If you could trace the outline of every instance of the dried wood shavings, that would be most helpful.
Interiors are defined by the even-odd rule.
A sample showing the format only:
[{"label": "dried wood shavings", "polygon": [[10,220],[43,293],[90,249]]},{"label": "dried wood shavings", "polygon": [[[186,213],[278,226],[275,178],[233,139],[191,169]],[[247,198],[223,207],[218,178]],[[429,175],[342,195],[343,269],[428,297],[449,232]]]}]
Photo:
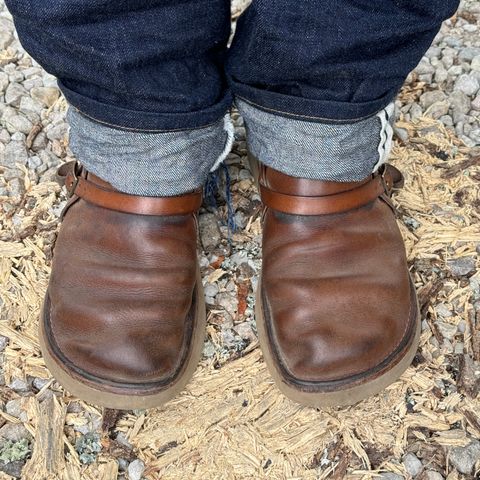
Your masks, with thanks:
[{"label": "dried wood shavings", "polygon": [[[285,399],[274,385],[255,341],[240,353],[222,358],[223,340],[220,327],[227,319],[224,309],[214,306],[209,313],[209,339],[218,348],[210,359],[204,359],[185,392],[162,408],[141,412],[104,411],[103,420],[100,408],[75,400],[52,380],[26,403],[27,422],[1,411],[4,424],[23,426],[34,435],[32,458],[24,468],[25,478],[36,479],[40,473],[61,479],[117,479],[120,461],[138,458],[145,463],[144,477],[150,480],[205,479],[373,479],[385,471],[405,475],[402,459],[406,451],[414,451],[422,461],[454,479],[456,474],[447,463],[447,453],[451,447],[462,447],[480,435],[480,409],[477,372],[480,359],[480,330],[479,253],[480,246],[479,161],[455,138],[429,118],[402,125],[411,140],[395,146],[391,160],[406,176],[405,187],[395,194],[399,223],[405,240],[411,270],[419,295],[423,324],[420,348],[413,364],[399,380],[378,395],[349,408],[317,410],[301,407]],[[58,227],[57,210],[63,198],[55,184],[30,185],[23,203],[0,219],[0,334],[10,339],[3,352],[5,385],[1,391],[3,403],[19,396],[9,386],[18,379],[29,385],[33,378],[51,380],[40,354],[36,333],[38,317],[49,274],[52,246]],[[238,304],[230,321],[234,327],[248,315],[257,275],[247,263],[227,269],[230,255],[222,250],[203,271],[207,283],[235,281],[234,296]],[[252,179],[241,178],[232,185],[234,204],[246,212],[245,228],[235,234],[234,241],[249,246],[253,260],[258,260],[261,229],[256,191]],[[91,466],[81,464],[74,446],[81,432],[90,427],[101,435],[102,452]],[[232,166],[246,164],[243,150],[232,153]],[[414,89],[406,94],[419,95]]]}]

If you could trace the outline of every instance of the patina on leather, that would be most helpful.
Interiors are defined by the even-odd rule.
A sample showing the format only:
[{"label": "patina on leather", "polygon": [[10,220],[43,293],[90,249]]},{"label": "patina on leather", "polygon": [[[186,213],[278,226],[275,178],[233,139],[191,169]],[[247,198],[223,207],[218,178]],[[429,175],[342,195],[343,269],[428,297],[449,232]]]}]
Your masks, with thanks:
[{"label": "patina on leather", "polygon": [[75,161],[62,166],[58,173],[59,179],[66,184],[70,197],[64,212],[62,225],[55,246],[52,271],[44,309],[44,326],[49,346],[55,358],[74,374],[93,384],[141,387],[168,385],[175,378],[189,354],[191,334],[195,326],[195,293],[197,278],[197,234],[196,213],[201,203],[201,190],[176,197],[160,197],[156,198],[128,195],[117,191],[106,182],[86,171]]},{"label": "patina on leather", "polygon": [[372,379],[398,362],[412,343],[416,327],[416,296],[409,274],[403,240],[397,225],[390,197],[393,188],[403,185],[402,174],[392,166],[385,165],[376,173],[358,182],[329,182],[295,178],[261,165],[259,169],[259,187],[265,207],[263,219],[263,262],[260,298],[271,354],[284,382],[290,383],[300,390],[319,392],[340,389]]}]

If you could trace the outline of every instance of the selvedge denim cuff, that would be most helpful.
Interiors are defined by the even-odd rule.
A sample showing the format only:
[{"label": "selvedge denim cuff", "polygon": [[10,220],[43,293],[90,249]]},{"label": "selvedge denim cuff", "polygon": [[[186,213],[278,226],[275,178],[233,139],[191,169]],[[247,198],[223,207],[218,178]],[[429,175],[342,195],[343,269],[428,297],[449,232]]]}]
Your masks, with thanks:
[{"label": "selvedge denim cuff", "polygon": [[268,112],[237,98],[236,104],[245,121],[249,149],[254,156],[268,166],[291,176],[317,180],[345,182],[362,180],[384,163],[390,153],[393,134],[392,124],[394,119],[394,104],[392,103],[374,115],[360,121],[342,124],[313,122],[290,118]]},{"label": "selvedge denim cuff", "polygon": [[84,165],[87,170],[108,182],[115,188],[123,192],[135,195],[152,196],[171,196],[183,194],[203,186],[210,171],[216,169],[229,153],[233,142],[233,125],[228,114],[208,127],[179,131],[158,133],[140,132],[113,128],[91,120],[70,105],[67,116],[70,127],[70,148],[78,160]]},{"label": "selvedge denim cuff", "polygon": [[158,133],[165,133],[195,129],[201,129],[213,125],[224,115],[229,111],[232,103],[232,96],[230,91],[226,91],[223,97],[215,104],[197,111],[187,112],[170,112],[166,113],[131,110],[117,105],[105,104],[93,98],[82,95],[66,87],[62,82],[58,81],[59,86],[70,105],[74,106],[79,113],[93,121],[109,127],[135,132]]}]

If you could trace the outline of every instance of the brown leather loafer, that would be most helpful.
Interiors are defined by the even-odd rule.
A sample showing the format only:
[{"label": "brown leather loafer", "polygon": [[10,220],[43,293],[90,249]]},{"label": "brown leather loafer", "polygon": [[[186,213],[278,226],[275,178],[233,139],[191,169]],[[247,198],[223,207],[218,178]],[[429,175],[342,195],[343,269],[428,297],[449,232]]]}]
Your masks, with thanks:
[{"label": "brown leather loafer", "polygon": [[401,172],[389,165],[384,165],[379,172],[359,182],[340,183],[309,180],[291,177],[260,165],[259,186],[265,208],[263,220],[263,258],[262,277],[257,293],[256,317],[261,346],[268,366],[281,391],[294,401],[315,407],[352,404],[381,390],[399,377],[410,364],[418,347],[420,328],[418,304],[414,287],[408,271],[404,244],[397,225],[390,197],[392,189],[403,182]]},{"label": "brown leather loafer", "polygon": [[197,225],[196,214],[201,204],[201,190],[181,196],[155,198],[129,195],[116,191],[107,183],[87,172],[77,163],[71,162],[59,168],[59,177],[64,181],[70,197],[63,213],[63,220],[55,247],[51,276],[41,317],[40,336],[42,350],[47,366],[59,382],[73,394],[89,402],[117,409],[149,408],[160,405],[178,393],[192,376],[202,352],[205,328],[205,307],[197,259]]}]

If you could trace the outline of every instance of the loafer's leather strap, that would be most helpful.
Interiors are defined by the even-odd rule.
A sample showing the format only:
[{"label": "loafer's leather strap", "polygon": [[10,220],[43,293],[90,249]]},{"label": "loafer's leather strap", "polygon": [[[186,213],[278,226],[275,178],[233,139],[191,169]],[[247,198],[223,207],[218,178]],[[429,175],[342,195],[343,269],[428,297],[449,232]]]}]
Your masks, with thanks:
[{"label": "loafer's leather strap", "polygon": [[76,196],[81,198],[88,202],[104,208],[121,212],[142,215],[182,215],[196,212],[200,208],[202,201],[202,191],[198,190],[193,192],[178,196],[164,197],[147,197],[127,194],[117,191],[108,189],[89,180],[87,173],[83,167],[76,161],[72,161],[64,164],[58,169],[57,178],[60,183],[64,184],[70,197]]},{"label": "loafer's leather strap", "polygon": [[289,214],[304,215],[316,215],[337,214],[361,207],[373,201],[379,197],[385,200],[390,196],[393,189],[403,186],[403,176],[400,171],[391,165],[384,163],[377,173],[373,174],[371,180],[353,189],[329,195],[321,196],[299,196],[277,192],[269,188],[260,181],[260,192],[263,203],[268,207],[281,212]]}]

